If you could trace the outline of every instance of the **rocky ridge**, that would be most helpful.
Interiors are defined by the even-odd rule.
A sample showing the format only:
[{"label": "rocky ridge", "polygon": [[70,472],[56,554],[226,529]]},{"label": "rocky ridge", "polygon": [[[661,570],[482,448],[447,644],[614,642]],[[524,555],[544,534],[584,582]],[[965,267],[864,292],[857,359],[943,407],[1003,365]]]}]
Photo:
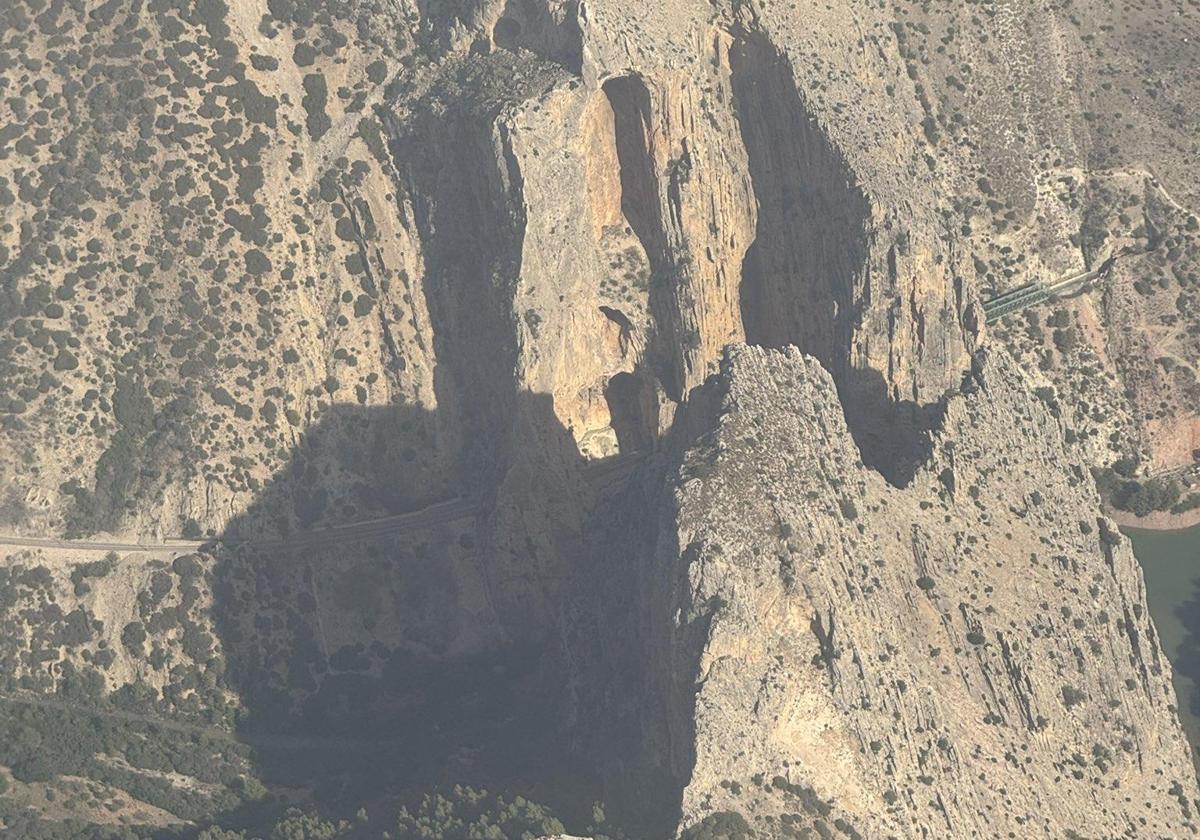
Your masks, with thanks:
[{"label": "rocky ridge", "polygon": [[[825,823],[869,836],[1177,835],[1190,830],[1196,789],[1135,563],[1098,506],[1086,463],[1004,353],[989,347],[977,303],[983,275],[971,212],[958,224],[956,196],[976,175],[970,156],[943,142],[909,41],[895,30],[904,9],[738,3],[551,2],[309,7],[305,4],[132,10],[86,17],[94,52],[63,54],[74,6],[38,19],[12,12],[30,50],[56,67],[53,89],[33,81],[43,59],[13,61],[17,85],[46,104],[3,143],[22,202],[5,201],[4,362],[16,396],[6,397],[0,514],[26,532],[276,535],[416,508],[459,495],[477,503],[482,516],[376,545],[262,556],[215,551],[172,567],[120,558],[94,581],[61,557],[10,560],[46,626],[33,634],[11,603],[12,681],[27,689],[147,693],[177,712],[272,718],[279,700],[300,708],[327,683],[439,674],[517,653],[526,668],[494,669],[505,697],[538,698],[539,732],[664,835],[734,813],[770,835]],[[1055,212],[1035,236],[1003,242],[1073,267],[1072,215]],[[1003,51],[1061,41],[1060,27],[1004,10]],[[83,98],[98,115],[114,97],[139,118],[102,122],[47,145]],[[614,463],[632,473],[614,494],[588,477]],[[411,723],[441,699],[389,698]],[[131,161],[111,180],[98,164],[108,156]],[[73,87],[70,66],[104,58]],[[139,59],[122,45],[129,35],[151,50]],[[1076,125],[1048,127],[1073,148]],[[196,42],[157,55],[184,31]]]},{"label": "rocky ridge", "polygon": [[642,604],[649,623],[644,650],[659,695],[676,697],[662,731],[682,792],[683,824],[695,824],[726,810],[747,815],[766,836],[789,836],[789,827],[841,820],[865,837],[1127,836],[1174,837],[1194,833],[1195,776],[1174,710],[1170,673],[1146,610],[1140,568],[1110,521],[1096,517],[1096,491],[1045,407],[1029,399],[1011,362],[1001,352],[980,357],[959,394],[950,398],[929,459],[906,488],[893,487],[861,463],[829,374],[813,359],[797,352],[734,347],[727,352],[706,419],[711,429],[685,450],[674,492],[676,514],[664,517]]}]

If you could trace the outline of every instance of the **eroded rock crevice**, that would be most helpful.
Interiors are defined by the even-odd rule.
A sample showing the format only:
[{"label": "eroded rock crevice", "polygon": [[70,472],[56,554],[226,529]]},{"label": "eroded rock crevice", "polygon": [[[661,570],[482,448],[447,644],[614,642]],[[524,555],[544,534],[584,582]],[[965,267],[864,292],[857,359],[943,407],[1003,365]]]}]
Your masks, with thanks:
[{"label": "eroded rock crevice", "polygon": [[578,24],[579,4],[576,0],[508,0],[492,27],[492,42],[496,47],[515,52],[527,50],[542,59],[560,64],[576,76],[582,71],[582,35]]},{"label": "eroded rock crevice", "polygon": [[856,334],[869,303],[872,259],[872,205],[834,141],[809,110],[798,87],[790,60],[778,51],[764,33],[751,29],[739,32],[729,55],[735,110],[747,157],[757,208],[756,234],[743,262],[740,292],[741,314],[747,342],[772,349],[792,345],[817,358],[835,379],[848,421],[864,462],[898,485],[904,485],[929,454],[928,432],[936,423],[939,410],[900,400],[885,371],[876,370],[855,359]]},{"label": "eroded rock crevice", "polygon": [[624,372],[611,377],[604,392],[621,453],[646,453],[653,448],[657,433],[655,392],[644,377]]},{"label": "eroded rock crevice", "polygon": [[789,63],[760,32],[743,33],[729,53],[736,110],[758,207],[756,236],[744,259],[741,288],[742,317],[748,343],[775,348],[792,345],[816,357],[837,377],[849,367],[855,296],[868,260],[867,228],[871,209],[845,161],[804,105]]},{"label": "eroded rock crevice", "polygon": [[614,133],[621,185],[621,210],[652,262],[661,262],[665,245],[659,194],[659,179],[654,160],[650,94],[643,80],[635,76],[626,75],[613,78],[604,83],[603,90],[614,115]]},{"label": "eroded rock crevice", "polygon": [[679,284],[677,268],[670,253],[668,224],[678,225],[678,220],[664,218],[664,188],[668,177],[659,162],[664,151],[654,145],[663,141],[653,98],[645,80],[635,75],[621,75],[603,83],[602,91],[613,115],[613,128],[620,186],[620,209],[629,231],[635,236],[646,263],[645,300],[650,326],[646,362],[671,398],[676,401],[683,400],[685,386],[680,346],[683,342],[674,292]]}]

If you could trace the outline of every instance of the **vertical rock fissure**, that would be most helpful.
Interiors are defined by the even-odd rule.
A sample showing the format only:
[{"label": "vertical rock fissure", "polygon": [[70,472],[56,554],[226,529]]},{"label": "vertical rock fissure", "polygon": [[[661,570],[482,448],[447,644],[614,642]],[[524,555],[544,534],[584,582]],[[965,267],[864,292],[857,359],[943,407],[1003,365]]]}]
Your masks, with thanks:
[{"label": "vertical rock fissure", "polygon": [[[856,365],[852,352],[856,327],[869,301],[871,206],[845,158],[807,108],[797,86],[791,63],[760,30],[737,31],[729,59],[734,102],[758,212],[755,238],[743,262],[739,299],[746,342],[772,349],[792,345],[817,358],[835,379],[849,426],[864,462],[896,486],[904,486],[929,454],[928,432],[941,414],[937,407],[896,400],[890,379],[875,369]],[[894,259],[888,266],[895,273]]]},{"label": "vertical rock fissure", "polygon": [[743,33],[729,53],[736,114],[746,152],[758,213],[756,236],[744,260],[741,290],[743,324],[748,342],[767,347],[795,346],[819,359],[836,378],[848,367],[851,342],[853,297],[867,263],[866,227],[870,208],[846,163],[804,106],[789,64],[760,32]]},{"label": "vertical rock fissure", "polygon": [[[460,444],[459,475],[475,477],[476,488],[493,488],[504,474],[512,427],[515,395],[511,376],[516,364],[517,343],[510,296],[521,261],[524,219],[516,196],[520,190],[517,166],[501,147],[505,140],[492,112],[465,112],[407,127],[392,125],[393,143],[430,152],[422,159],[410,153],[400,174],[413,198],[416,227],[426,247],[425,297],[434,329],[435,383],[439,404]],[[511,171],[498,171],[497,160]]]},{"label": "vertical rock fissure", "polygon": [[673,258],[666,220],[663,215],[664,195],[662,184],[666,173],[660,172],[654,142],[652,97],[644,81],[637,75],[613,77],[604,83],[603,91],[613,112],[616,152],[620,172],[621,212],[646,255],[650,271],[648,304],[655,332],[647,341],[647,362],[669,396],[677,402],[684,398],[686,340],[683,334],[676,292],[684,284],[680,276],[682,269]]},{"label": "vertical rock fissure", "polygon": [[620,169],[621,210],[646,252],[654,268],[660,267],[664,257],[665,239],[661,215],[658,182],[651,144],[651,105],[649,92],[639,77],[621,76],[606,81],[602,87],[613,111],[617,155]]}]

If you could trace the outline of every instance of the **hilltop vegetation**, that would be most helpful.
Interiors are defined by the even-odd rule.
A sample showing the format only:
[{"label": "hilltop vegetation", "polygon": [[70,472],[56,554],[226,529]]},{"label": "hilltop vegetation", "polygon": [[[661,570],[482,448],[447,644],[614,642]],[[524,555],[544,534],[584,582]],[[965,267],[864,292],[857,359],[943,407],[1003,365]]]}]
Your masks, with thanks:
[{"label": "hilltop vegetation", "polygon": [[[0,14],[0,534],[81,537],[110,532],[129,552],[13,551],[0,564],[0,832],[28,838],[510,838],[570,830],[620,840],[623,825],[699,838],[868,836],[875,827],[1013,820],[1034,837],[1041,802],[1005,802],[1036,754],[1106,829],[1153,797],[1153,825],[1192,827],[1193,811],[1160,661],[1118,538],[1095,513],[1088,467],[1113,506],[1136,513],[1195,509],[1200,494],[1154,473],[1192,457],[1181,441],[1200,430],[1200,145],[1197,0],[830,4],[411,0],[10,0]],[[727,346],[798,347],[821,363],[779,371],[768,353],[745,365],[771,410],[710,451],[706,417]],[[978,299],[1099,265],[1119,256],[1104,286],[984,326]],[[460,499],[479,514],[375,538],[260,543]],[[729,751],[743,710],[780,709],[760,743]],[[746,685],[720,686],[750,646],[780,641]],[[950,641],[924,647],[888,635],[915,615]],[[922,691],[955,670],[969,699],[942,708]],[[215,540],[172,556],[131,550],[140,539]],[[769,430],[795,421],[810,430],[758,463]],[[795,460],[816,429],[846,449]],[[725,541],[710,538],[711,519],[748,530],[760,513],[769,524]],[[966,410],[990,438],[945,440]],[[708,519],[675,518],[683,498],[703,498]],[[1007,583],[1037,579],[1047,591],[1004,598]],[[700,714],[708,726],[710,753],[690,756]],[[760,500],[763,471],[788,466]],[[751,587],[729,584],[749,567],[763,572]],[[778,623],[739,620],[782,606]],[[1023,390],[1003,380],[1013,355]],[[791,402],[803,387],[829,403]],[[1008,399],[998,419],[986,395]]]}]

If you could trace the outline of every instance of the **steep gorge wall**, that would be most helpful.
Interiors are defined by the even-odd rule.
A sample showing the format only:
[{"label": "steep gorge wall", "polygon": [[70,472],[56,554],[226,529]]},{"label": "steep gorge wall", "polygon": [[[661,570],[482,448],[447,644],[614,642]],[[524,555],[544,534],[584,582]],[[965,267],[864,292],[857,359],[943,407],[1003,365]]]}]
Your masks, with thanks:
[{"label": "steep gorge wall", "polygon": [[869,205],[844,159],[805,108],[789,63],[761,32],[752,32],[736,41],[730,53],[732,81],[740,131],[745,144],[759,212],[756,235],[742,268],[741,298],[747,341],[769,347],[797,346],[841,377],[850,365],[851,339],[866,286]]},{"label": "steep gorge wall", "polygon": [[[855,156],[839,143],[827,122],[833,117],[807,98],[792,55],[775,45],[763,25],[746,11],[686,20],[701,51],[686,69],[664,64],[643,46],[610,40],[624,28],[602,5],[580,13],[582,79],[561,63],[562,80],[537,97],[512,103],[496,124],[511,136],[513,160],[503,163],[516,174],[526,228],[518,237],[521,256],[511,313],[519,335],[518,389],[551,394],[557,415],[589,458],[617,452],[608,384],[618,373],[634,376],[635,406],[621,405],[641,434],[666,431],[676,405],[712,371],[723,346],[742,339],[769,346],[798,345],[818,356],[866,416],[906,405],[910,421],[957,381],[969,343],[959,322],[969,301],[935,234],[936,194],[924,185],[902,203],[889,192],[894,173],[855,169]],[[863,437],[881,469],[899,456]],[[560,55],[551,37],[538,55]]]},{"label": "steep gorge wall", "polygon": [[[452,57],[395,103],[387,147],[397,203],[422,272],[415,286],[428,311],[436,426],[458,490],[480,500],[486,512],[475,539],[497,643],[574,649],[566,626],[589,611],[578,604],[581,558],[597,558],[597,521],[609,512],[586,476],[586,461],[653,451],[731,342],[801,347],[830,372],[868,474],[905,486],[929,457],[942,394],[960,383],[973,337],[960,323],[971,298],[937,220],[938,193],[927,177],[912,177],[915,149],[893,125],[895,154],[868,155],[817,82],[825,68],[808,63],[790,34],[744,8],[718,11],[689,7],[678,14],[663,45],[630,38],[629,10],[601,4],[564,16],[559,11],[528,26],[507,9],[476,34],[469,54]],[[660,584],[630,564],[659,526],[638,526],[627,537],[628,554],[605,591],[606,620],[617,626],[633,580],[657,592]],[[654,770],[668,787],[677,782],[681,759],[670,758]],[[630,716],[663,691],[630,694]],[[563,701],[567,718],[589,706],[578,696]],[[686,731],[669,737],[679,755],[687,755]],[[577,651],[562,654],[587,671],[589,659]],[[587,685],[567,662],[559,674]],[[829,38],[847,21],[824,20]],[[564,48],[578,32],[578,55]],[[678,713],[669,727],[689,727]],[[645,620],[630,612],[629,628]]]},{"label": "steep gorge wall", "polygon": [[[980,359],[968,386],[952,398],[930,462],[905,489],[894,488],[862,464],[833,381],[813,357],[734,346],[706,396],[692,407],[695,435],[668,461],[656,518],[638,537],[657,547],[623,563],[618,546],[610,561],[632,570],[630,652],[607,651],[616,669],[640,663],[642,675],[622,687],[645,694],[628,702],[626,770],[680,791],[680,820],[686,827],[723,813],[739,813],[763,833],[849,826],[865,837],[1130,836],[1174,837],[1195,834],[1196,778],[1174,708],[1170,671],[1147,613],[1140,569],[1112,522],[1096,518],[1096,492],[1044,408],[1028,401],[1010,361],[999,355]],[[620,701],[597,687],[598,708]]]},{"label": "steep gorge wall", "polygon": [[[1195,788],[1170,703],[1170,685],[1130,553],[1096,517],[1092,487],[1043,408],[1025,393],[1003,357],[970,367],[978,329],[957,235],[942,217],[944,186],[922,150],[918,99],[880,12],[840,5],[794,10],[748,5],[512,2],[426,8],[422,54],[381,95],[376,133],[347,113],[348,148],[378,164],[311,185],[327,212],[300,264],[312,273],[285,332],[301,366],[255,387],[300,393],[282,467],[248,506],[245,493],[197,503],[211,482],[166,498],[226,534],[342,521],[460,495],[478,503],[481,521],[421,534],[389,555],[354,545],[338,565],[298,553],[217,568],[251,599],[217,635],[227,648],[251,640],[240,666],[244,689],[261,662],[279,663],[271,688],[303,694],[345,659],[417,655],[444,666],[517,649],[538,666],[494,682],[538,712],[572,757],[599,767],[611,793],[665,835],[721,811],[851,825],[868,836],[1057,835],[1138,831],[1140,816],[1165,836],[1188,824]],[[605,493],[595,466],[632,472],[620,493]],[[355,256],[353,279],[328,266],[335,244]],[[311,160],[339,160],[316,141]]]},{"label": "steep gorge wall", "polygon": [[[712,371],[724,345],[745,339],[775,347],[792,343],[818,355],[855,406],[850,415],[875,424],[860,439],[870,463],[901,484],[919,457],[893,430],[924,436],[915,401],[905,418],[892,409],[902,394],[928,400],[936,391],[895,366],[875,368],[859,349],[881,341],[870,331],[881,307],[873,292],[881,260],[894,287],[921,279],[900,273],[895,244],[881,255],[875,220],[889,211],[873,207],[857,176],[800,93],[790,60],[759,29],[708,20],[699,25],[706,59],[686,69],[653,65],[600,73],[595,30],[583,24],[583,53],[593,59],[580,79],[564,64],[544,60],[519,70],[505,47],[457,61],[392,123],[389,151],[414,212],[425,272],[421,282],[433,330],[438,421],[458,439],[461,485],[493,509],[486,538],[498,600],[509,604],[521,637],[553,633],[554,581],[565,573],[592,497],[581,470],[585,460],[650,451],[671,425],[678,405]],[[924,335],[922,313],[912,304],[887,316],[893,333]],[[954,372],[930,370],[919,378],[947,387]],[[487,81],[506,71],[515,78],[504,90]],[[452,104],[445,97],[462,90],[484,91]],[[887,355],[908,359],[907,347],[891,347]],[[943,312],[953,312],[957,301],[942,300]]]}]

